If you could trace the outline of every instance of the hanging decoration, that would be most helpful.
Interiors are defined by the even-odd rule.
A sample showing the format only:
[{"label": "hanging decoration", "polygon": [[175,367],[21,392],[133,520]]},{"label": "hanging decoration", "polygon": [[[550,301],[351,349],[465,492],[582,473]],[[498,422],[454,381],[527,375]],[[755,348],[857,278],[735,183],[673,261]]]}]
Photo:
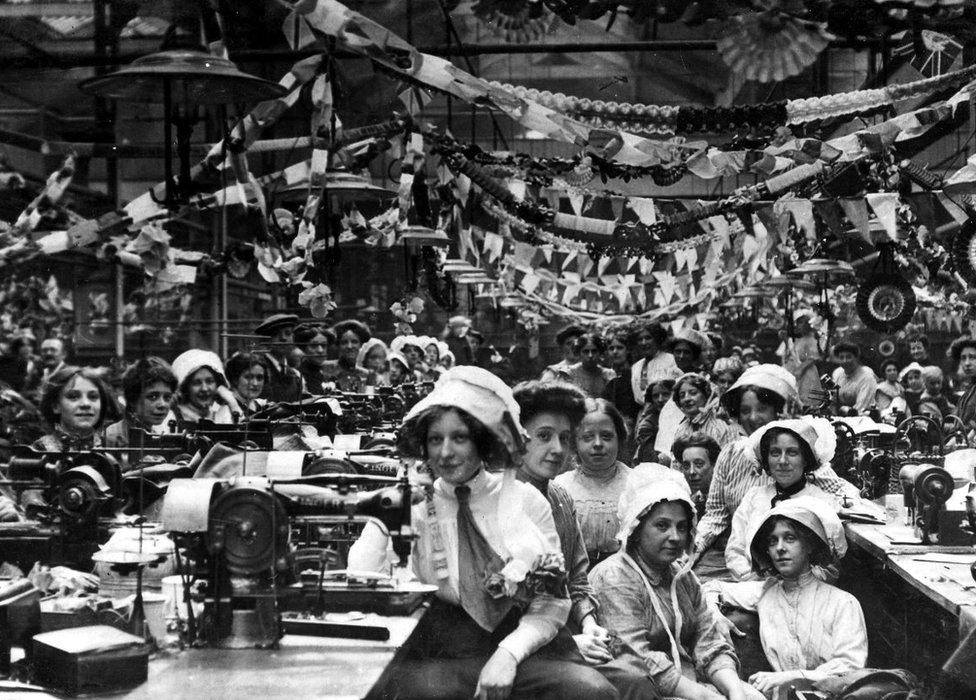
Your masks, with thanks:
[{"label": "hanging decoration", "polygon": [[952,242],[952,261],[956,270],[968,284],[976,286],[976,220],[971,218],[966,221],[955,235]]},{"label": "hanging decoration", "polygon": [[903,276],[895,263],[893,243],[883,243],[878,247],[879,259],[872,272],[859,286],[856,299],[856,308],[858,316],[866,326],[881,333],[890,334],[897,332],[910,322],[916,310],[917,300],[911,285]]}]

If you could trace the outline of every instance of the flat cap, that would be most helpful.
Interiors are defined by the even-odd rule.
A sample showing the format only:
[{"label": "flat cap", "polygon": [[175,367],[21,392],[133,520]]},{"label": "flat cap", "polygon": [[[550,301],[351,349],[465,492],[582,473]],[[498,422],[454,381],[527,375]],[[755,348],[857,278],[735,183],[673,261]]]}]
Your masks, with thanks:
[{"label": "flat cap", "polygon": [[270,316],[255,328],[254,333],[257,335],[269,337],[273,336],[276,332],[282,328],[297,325],[299,320],[297,315],[280,313]]}]

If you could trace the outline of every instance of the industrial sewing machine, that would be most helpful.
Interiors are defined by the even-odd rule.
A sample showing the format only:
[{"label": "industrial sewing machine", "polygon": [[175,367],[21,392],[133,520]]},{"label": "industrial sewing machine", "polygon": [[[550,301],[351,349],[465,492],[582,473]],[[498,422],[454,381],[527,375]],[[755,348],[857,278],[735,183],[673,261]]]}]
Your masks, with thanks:
[{"label": "industrial sewing machine", "polygon": [[[206,580],[203,618],[198,625],[191,620],[190,636],[224,648],[274,647],[283,632],[281,617],[282,609],[309,610],[295,565],[296,551],[291,541],[292,528],[307,525],[327,525],[365,519],[377,519],[391,536],[400,565],[406,566],[413,534],[410,526],[411,488],[407,479],[344,474],[326,474],[295,479],[237,478],[225,481],[204,479],[181,479],[171,482],[162,510],[163,527],[172,534],[192,564],[185,576],[185,591],[189,599],[191,579]],[[320,600],[328,610],[328,597],[340,596],[340,592],[331,588],[327,595],[319,593]],[[382,597],[385,592],[374,583],[368,584],[375,595]]]}]

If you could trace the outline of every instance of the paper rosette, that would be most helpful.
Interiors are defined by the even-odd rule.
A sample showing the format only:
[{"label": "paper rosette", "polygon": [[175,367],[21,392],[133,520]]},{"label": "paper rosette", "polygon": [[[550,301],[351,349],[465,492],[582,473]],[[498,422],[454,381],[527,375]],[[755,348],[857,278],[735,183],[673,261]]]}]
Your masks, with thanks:
[{"label": "paper rosette", "polygon": [[775,11],[768,11],[743,15],[733,18],[725,34],[717,43],[717,49],[732,72],[748,80],[756,80],[760,82],[777,82],[798,74],[813,63],[829,42],[831,35],[819,24],[803,21]]},{"label": "paper rosette", "polygon": [[859,288],[856,301],[856,307],[859,317],[866,326],[881,333],[890,334],[902,329],[911,319],[915,312],[917,303],[916,296],[909,282],[896,273],[879,273],[868,278]]}]

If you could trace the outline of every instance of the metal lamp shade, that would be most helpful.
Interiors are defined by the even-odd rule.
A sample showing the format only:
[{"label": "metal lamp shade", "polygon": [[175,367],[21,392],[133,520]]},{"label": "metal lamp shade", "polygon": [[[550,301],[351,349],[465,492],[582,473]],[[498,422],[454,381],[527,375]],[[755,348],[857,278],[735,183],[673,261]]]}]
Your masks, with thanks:
[{"label": "metal lamp shade", "polygon": [[165,83],[170,85],[173,104],[208,105],[239,103],[255,103],[283,96],[289,91],[285,87],[241,71],[228,59],[198,51],[181,49],[159,52],[138,58],[129,65],[111,74],[89,78],[79,84],[81,91],[103,98],[130,102],[161,103],[165,101]]},{"label": "metal lamp shade", "polygon": [[[326,180],[325,189],[327,193],[337,196],[344,201],[387,201],[398,193],[373,184],[363,177],[345,171],[331,171],[326,174]],[[305,202],[308,196],[309,183],[307,178],[303,180],[276,191],[274,195],[275,201],[286,202]]]},{"label": "metal lamp shade", "polygon": [[492,284],[498,281],[484,273],[472,273],[458,276],[455,280],[457,284],[467,285],[476,284]]},{"label": "metal lamp shade", "polygon": [[422,226],[414,225],[402,228],[400,240],[405,244],[420,246],[426,246],[438,248],[448,248],[450,245],[450,240],[446,233],[442,230],[437,230]]}]

